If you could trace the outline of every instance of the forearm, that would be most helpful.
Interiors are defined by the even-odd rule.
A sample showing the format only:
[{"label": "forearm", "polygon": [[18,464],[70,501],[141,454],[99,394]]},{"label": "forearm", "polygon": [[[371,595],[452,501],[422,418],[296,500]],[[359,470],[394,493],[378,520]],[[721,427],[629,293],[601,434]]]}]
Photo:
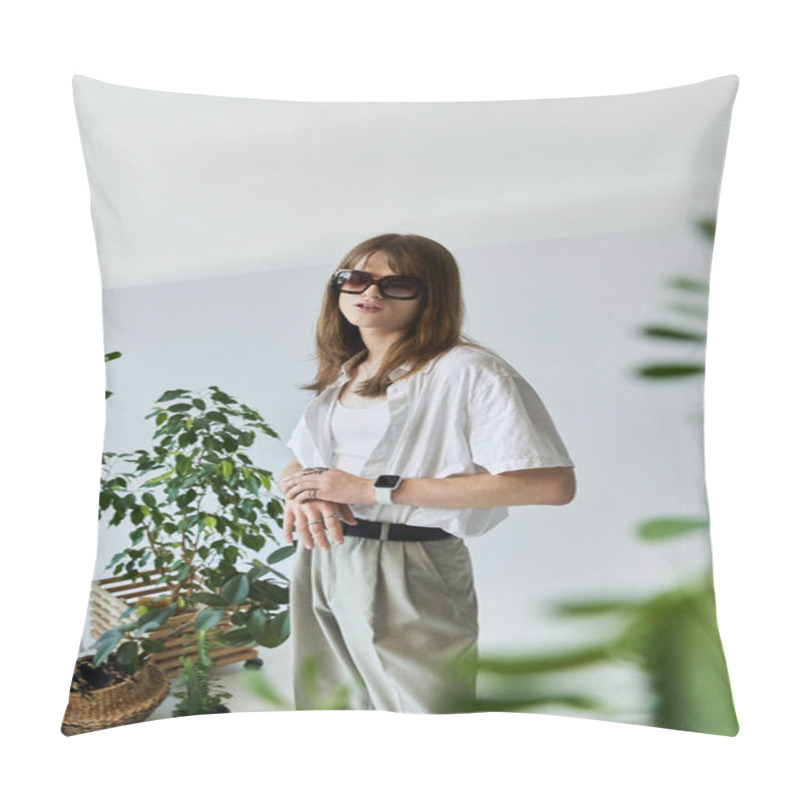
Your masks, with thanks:
[{"label": "forearm", "polygon": [[[406,478],[392,494],[394,504],[438,508],[489,508],[493,507],[543,504],[548,505],[560,505],[570,502],[574,494],[574,477],[572,468],[541,468],[513,471],[495,475],[487,473],[443,478]],[[374,502],[374,489],[370,489],[373,504]]]}]

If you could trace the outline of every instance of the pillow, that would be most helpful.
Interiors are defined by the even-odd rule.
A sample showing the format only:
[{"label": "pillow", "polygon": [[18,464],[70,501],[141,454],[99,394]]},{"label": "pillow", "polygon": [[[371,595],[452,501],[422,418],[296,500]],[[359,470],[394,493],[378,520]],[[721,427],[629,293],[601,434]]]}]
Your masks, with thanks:
[{"label": "pillow", "polygon": [[245,710],[368,709],[434,714],[497,711],[563,715],[734,737],[738,726],[716,615],[703,458],[703,382],[710,267],[726,144],[738,77],[729,75],[684,86],[628,95],[538,100],[454,102],[304,102],[230,98],[150,91],[74,76],[73,85],[102,280],[107,389],[96,570],[62,729],[66,736],[156,718]]}]

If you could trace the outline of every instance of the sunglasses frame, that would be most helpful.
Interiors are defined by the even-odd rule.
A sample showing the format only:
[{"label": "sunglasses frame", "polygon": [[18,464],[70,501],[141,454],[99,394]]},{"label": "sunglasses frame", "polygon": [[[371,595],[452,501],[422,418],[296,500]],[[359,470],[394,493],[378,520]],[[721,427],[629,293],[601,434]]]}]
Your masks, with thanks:
[{"label": "sunglasses frame", "polygon": [[[362,294],[373,284],[377,284],[381,296],[388,299],[409,300],[417,299],[424,292],[425,288],[424,284],[417,278],[410,276],[387,276],[377,279],[374,278],[367,272],[360,270],[343,269],[336,272],[332,277],[332,285],[339,293],[356,294]],[[412,282],[416,288],[415,294],[409,297],[396,297],[385,292],[386,283],[394,278],[401,278]],[[345,290],[341,287],[347,279],[344,275],[353,275],[351,274],[365,275],[369,280],[360,291]]]}]

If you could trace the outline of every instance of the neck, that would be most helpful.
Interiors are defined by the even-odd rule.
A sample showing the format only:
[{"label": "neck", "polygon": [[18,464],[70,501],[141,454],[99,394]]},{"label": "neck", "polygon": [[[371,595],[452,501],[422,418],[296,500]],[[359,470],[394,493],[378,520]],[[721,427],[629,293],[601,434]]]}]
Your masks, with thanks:
[{"label": "neck", "polygon": [[361,330],[361,337],[367,351],[367,356],[362,365],[366,365],[370,369],[377,369],[383,362],[390,348],[399,338],[398,332],[390,332],[370,330]]}]

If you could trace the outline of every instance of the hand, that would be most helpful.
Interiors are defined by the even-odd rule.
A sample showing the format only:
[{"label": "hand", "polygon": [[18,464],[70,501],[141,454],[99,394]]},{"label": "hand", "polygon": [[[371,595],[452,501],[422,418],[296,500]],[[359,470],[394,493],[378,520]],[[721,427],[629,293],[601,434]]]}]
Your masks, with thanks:
[{"label": "hand", "polygon": [[336,468],[330,468],[318,473],[299,471],[288,475],[278,483],[287,499],[297,499],[301,501],[322,500],[337,503],[371,505],[375,503],[375,496],[373,486],[374,481],[368,478],[363,478]]},{"label": "hand", "polygon": [[299,539],[307,549],[312,549],[315,545],[327,550],[331,547],[330,540],[340,545],[345,540],[340,518],[350,525],[357,524],[349,506],[325,501],[300,501],[296,499],[288,499],[285,506],[283,533],[288,544],[295,542],[292,532],[295,522]]}]

